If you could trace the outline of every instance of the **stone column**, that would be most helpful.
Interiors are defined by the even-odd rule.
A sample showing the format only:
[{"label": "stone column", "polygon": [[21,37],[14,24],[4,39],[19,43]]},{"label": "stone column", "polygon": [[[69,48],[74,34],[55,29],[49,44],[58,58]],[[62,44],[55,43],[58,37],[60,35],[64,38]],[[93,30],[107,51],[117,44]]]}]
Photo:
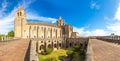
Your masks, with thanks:
[{"label": "stone column", "polygon": [[51,39],[52,37],[52,29],[51,27],[50,34]]},{"label": "stone column", "polygon": [[4,39],[2,35],[1,39],[3,42]]},{"label": "stone column", "polygon": [[46,38],[46,28],[44,28],[44,38]]}]

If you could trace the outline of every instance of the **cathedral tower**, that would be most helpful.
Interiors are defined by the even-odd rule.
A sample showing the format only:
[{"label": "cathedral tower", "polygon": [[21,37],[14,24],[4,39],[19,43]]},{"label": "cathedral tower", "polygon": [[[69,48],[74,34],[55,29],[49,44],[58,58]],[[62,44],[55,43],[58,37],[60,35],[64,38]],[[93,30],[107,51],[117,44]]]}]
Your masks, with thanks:
[{"label": "cathedral tower", "polygon": [[64,25],[64,22],[62,18],[60,16],[59,19],[57,21],[57,26],[59,26],[59,27]]},{"label": "cathedral tower", "polygon": [[23,32],[25,31],[23,31],[26,24],[26,15],[25,10],[21,7],[19,7],[15,14],[14,25],[14,33],[15,31],[14,35],[15,33],[15,38],[22,38],[23,36]]}]

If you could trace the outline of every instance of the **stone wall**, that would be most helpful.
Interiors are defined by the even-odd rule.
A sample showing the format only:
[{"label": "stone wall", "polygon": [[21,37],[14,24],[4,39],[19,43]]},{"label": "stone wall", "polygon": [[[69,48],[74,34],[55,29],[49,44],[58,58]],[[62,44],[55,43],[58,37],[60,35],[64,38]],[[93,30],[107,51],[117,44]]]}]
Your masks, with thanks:
[{"label": "stone wall", "polygon": [[34,46],[34,42],[32,41],[30,41],[30,61],[38,61],[38,55],[35,50]]},{"label": "stone wall", "polygon": [[10,37],[1,37],[1,40],[0,41],[7,41],[15,39],[16,38]]},{"label": "stone wall", "polygon": [[93,56],[93,52],[91,44],[92,44],[90,40],[88,42],[86,54],[86,58],[85,61],[94,61]]}]

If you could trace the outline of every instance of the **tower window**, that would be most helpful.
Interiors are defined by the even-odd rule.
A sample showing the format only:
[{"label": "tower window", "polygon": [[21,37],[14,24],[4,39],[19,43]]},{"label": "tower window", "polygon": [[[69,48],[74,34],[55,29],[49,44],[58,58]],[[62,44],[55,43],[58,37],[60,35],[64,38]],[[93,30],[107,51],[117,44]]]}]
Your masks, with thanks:
[{"label": "tower window", "polygon": [[22,16],[22,12],[20,12],[20,16]]},{"label": "tower window", "polygon": [[16,14],[19,16],[19,13]]}]

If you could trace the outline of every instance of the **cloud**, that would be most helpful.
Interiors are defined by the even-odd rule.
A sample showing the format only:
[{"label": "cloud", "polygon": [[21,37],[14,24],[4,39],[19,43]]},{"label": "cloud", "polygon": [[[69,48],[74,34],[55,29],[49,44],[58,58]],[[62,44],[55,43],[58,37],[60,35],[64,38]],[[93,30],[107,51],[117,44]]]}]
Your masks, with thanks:
[{"label": "cloud", "polygon": [[[115,33],[116,35],[120,35],[120,2],[118,6],[118,7],[115,13],[113,18],[111,19],[107,17],[107,18],[104,19],[108,20],[112,20],[112,23],[108,22],[109,23],[106,27],[111,33]],[[114,21],[114,22],[113,23],[113,21]]]},{"label": "cloud", "polygon": [[84,28],[81,28],[73,27],[73,31],[76,32],[80,33],[78,34],[80,35],[84,35],[83,32],[84,32]]},{"label": "cloud", "polygon": [[115,22],[115,23],[108,25],[107,28],[109,30],[113,33],[117,34],[115,35],[120,35],[120,22]]},{"label": "cloud", "polygon": [[14,13],[16,10],[16,8],[8,14],[8,16],[1,18],[0,21],[1,25],[0,23],[0,34],[7,34],[7,32],[8,32],[13,29],[14,24],[13,26],[14,18]]},{"label": "cloud", "polygon": [[76,32],[78,32],[80,36],[104,36],[109,34],[104,30],[102,29],[95,29],[91,31],[90,30],[86,30],[86,28],[82,27],[83,28],[73,27],[73,31]]},{"label": "cloud", "polygon": [[2,7],[2,8],[6,8],[8,3],[7,4],[6,0],[4,0],[2,4],[1,3]]},{"label": "cloud", "polygon": [[0,18],[5,15],[4,10],[5,12],[8,5],[7,1],[6,0],[2,0],[4,1],[1,3],[0,14],[1,12]]},{"label": "cloud", "polygon": [[14,26],[14,20],[15,12],[18,8],[20,6],[24,7],[25,10],[27,14],[27,18],[29,21],[29,19],[33,20],[37,20],[42,21],[54,23],[56,22],[56,19],[54,18],[48,17],[40,16],[35,13],[31,11],[28,11],[30,4],[34,2],[36,0],[23,0],[16,5],[13,9],[12,11],[7,14],[6,15],[5,9],[6,11],[8,6],[10,6],[7,4],[11,2],[6,2],[8,1],[4,0],[1,5],[3,7],[0,8],[0,12],[1,16],[0,17],[0,24],[1,22],[0,27],[0,34],[7,34],[7,32],[10,32],[8,31],[13,30]]},{"label": "cloud", "polygon": [[114,19],[120,21],[120,2],[117,9],[117,10],[114,16]]},{"label": "cloud", "polygon": [[113,31],[120,31],[120,23],[116,23],[112,24],[106,27],[110,30]]},{"label": "cloud", "polygon": [[92,1],[91,0],[90,7],[92,9],[100,9],[100,7],[96,2]]},{"label": "cloud", "polygon": [[27,12],[27,19],[30,20],[36,20],[44,22],[55,23],[57,19],[55,18],[48,17],[40,16],[35,13],[29,12]]}]

